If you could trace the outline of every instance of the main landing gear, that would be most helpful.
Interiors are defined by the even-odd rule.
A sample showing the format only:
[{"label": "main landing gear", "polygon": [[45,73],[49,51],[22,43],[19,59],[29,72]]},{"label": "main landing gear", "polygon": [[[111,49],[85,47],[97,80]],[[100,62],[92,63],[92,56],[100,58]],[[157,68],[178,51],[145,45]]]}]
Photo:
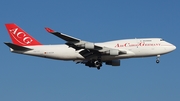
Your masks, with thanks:
[{"label": "main landing gear", "polygon": [[91,59],[93,60],[89,60],[85,65],[90,67],[94,67],[98,69],[99,70],[102,65],[102,63],[100,59]]},{"label": "main landing gear", "polygon": [[160,61],[160,55],[157,55],[156,61],[157,65]]}]

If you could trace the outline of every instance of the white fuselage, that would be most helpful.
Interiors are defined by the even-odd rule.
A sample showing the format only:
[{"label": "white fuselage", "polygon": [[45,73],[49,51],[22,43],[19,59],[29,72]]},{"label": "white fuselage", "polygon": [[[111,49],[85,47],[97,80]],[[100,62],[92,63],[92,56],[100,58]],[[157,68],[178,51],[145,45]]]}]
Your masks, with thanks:
[{"label": "white fuselage", "polygon": [[[103,47],[107,47],[115,49],[123,50],[127,52],[127,54],[121,54],[117,56],[103,55],[102,56],[102,61],[104,61],[116,59],[135,58],[138,57],[146,57],[160,55],[168,53],[177,48],[172,44],[165,41],[160,38],[142,38],[140,39],[129,39],[112,41],[100,43],[95,43],[95,45],[101,46]],[[41,45],[31,46],[27,46],[25,47],[30,48],[34,50],[32,50],[24,52],[11,50],[13,52],[23,54],[36,56],[54,59],[63,60],[85,60],[85,59],[79,52],[83,49],[79,50],[75,50],[75,49],[64,44],[62,45]]]}]

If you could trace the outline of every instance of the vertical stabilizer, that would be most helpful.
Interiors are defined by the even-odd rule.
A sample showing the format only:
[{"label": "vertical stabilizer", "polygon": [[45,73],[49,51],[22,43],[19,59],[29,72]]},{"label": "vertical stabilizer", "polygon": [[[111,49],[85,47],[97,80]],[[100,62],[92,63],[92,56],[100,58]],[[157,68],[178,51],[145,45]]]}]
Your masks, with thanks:
[{"label": "vertical stabilizer", "polygon": [[36,39],[31,36],[26,32],[18,26],[16,24],[10,23],[12,24],[5,24],[6,27],[11,38],[13,43],[20,46],[30,46],[37,45],[41,45],[41,43],[36,40]]}]

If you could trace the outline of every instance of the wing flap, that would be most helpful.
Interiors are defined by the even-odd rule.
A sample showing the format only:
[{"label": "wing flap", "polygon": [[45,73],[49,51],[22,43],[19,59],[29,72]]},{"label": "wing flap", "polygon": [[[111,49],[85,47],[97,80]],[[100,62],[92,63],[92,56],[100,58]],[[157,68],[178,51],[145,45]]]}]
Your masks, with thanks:
[{"label": "wing flap", "polygon": [[92,58],[92,57],[100,55],[100,53],[99,52],[94,50],[89,50],[85,49],[79,52],[84,58],[89,59],[87,58]]}]

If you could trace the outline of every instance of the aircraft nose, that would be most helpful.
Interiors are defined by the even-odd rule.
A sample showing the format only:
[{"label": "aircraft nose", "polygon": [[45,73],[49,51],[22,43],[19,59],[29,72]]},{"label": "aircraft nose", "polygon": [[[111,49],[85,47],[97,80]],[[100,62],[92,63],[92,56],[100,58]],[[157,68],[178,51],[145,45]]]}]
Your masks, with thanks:
[{"label": "aircraft nose", "polygon": [[171,46],[173,51],[174,50],[176,49],[176,46],[174,45]]},{"label": "aircraft nose", "polygon": [[171,43],[169,47],[168,48],[168,49],[170,52],[175,50],[176,48],[176,46],[172,44]]},{"label": "aircraft nose", "polygon": [[164,48],[166,53],[168,53],[174,51],[176,48],[176,46],[168,42],[166,43],[166,47]]}]

